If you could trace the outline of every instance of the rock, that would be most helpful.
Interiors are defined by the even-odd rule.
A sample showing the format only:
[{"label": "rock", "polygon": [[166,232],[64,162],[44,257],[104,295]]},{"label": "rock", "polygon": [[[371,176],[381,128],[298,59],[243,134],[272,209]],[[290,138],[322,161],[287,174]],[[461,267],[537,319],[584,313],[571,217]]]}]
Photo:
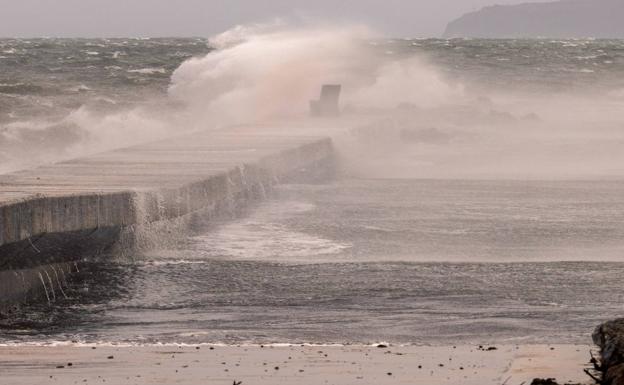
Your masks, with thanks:
[{"label": "rock", "polygon": [[603,379],[605,384],[616,385],[624,385],[624,363],[618,365],[609,367],[603,375]]},{"label": "rock", "polygon": [[601,359],[602,366],[606,369],[624,363],[624,319],[619,319],[607,322],[597,327],[594,332],[592,337],[594,343],[600,347]]},{"label": "rock", "polygon": [[605,323],[597,327],[592,335],[594,343],[600,347],[600,363],[594,365],[602,372],[603,378],[603,383],[607,385],[624,385],[624,319],[617,319]]}]

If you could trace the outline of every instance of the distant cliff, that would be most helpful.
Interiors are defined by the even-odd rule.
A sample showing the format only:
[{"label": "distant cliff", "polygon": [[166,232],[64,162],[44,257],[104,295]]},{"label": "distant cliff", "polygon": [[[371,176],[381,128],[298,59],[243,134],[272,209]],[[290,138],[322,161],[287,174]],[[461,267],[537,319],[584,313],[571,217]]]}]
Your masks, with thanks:
[{"label": "distant cliff", "polygon": [[605,38],[624,38],[624,0],[562,0],[548,3],[529,3],[505,6],[497,5],[486,7],[476,12],[469,13],[448,24],[444,37],[506,38],[538,37],[561,38],[582,38],[586,37]]}]

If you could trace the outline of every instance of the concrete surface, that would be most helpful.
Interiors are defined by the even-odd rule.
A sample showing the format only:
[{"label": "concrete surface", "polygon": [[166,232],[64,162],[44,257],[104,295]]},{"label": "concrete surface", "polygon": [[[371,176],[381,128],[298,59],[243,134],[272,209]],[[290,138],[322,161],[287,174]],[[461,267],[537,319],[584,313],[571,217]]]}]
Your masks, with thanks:
[{"label": "concrete surface", "polygon": [[[33,269],[38,273],[29,275],[33,281],[23,287],[39,286],[38,268],[101,254],[121,244],[123,248],[131,248],[137,244],[136,230],[140,227],[184,217],[196,212],[210,213],[234,205],[244,204],[247,200],[262,197],[271,186],[285,179],[314,176],[329,171],[333,162],[332,140],[324,137],[298,134],[285,130],[260,130],[249,127],[240,127],[232,130],[201,132],[137,146],[115,150],[82,158],[0,176],[0,272]],[[13,284],[7,284],[7,272],[0,287],[0,304],[20,296]]]}]

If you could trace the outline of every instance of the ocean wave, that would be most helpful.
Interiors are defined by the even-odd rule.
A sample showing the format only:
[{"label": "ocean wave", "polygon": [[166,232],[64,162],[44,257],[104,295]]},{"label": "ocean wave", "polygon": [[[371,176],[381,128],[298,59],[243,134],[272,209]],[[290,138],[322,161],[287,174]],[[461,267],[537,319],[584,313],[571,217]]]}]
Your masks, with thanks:
[{"label": "ocean wave", "polygon": [[37,85],[29,83],[24,83],[18,82],[20,83],[0,83],[0,93],[9,94],[34,94],[42,92],[44,89],[44,87]]},{"label": "ocean wave", "polygon": [[[261,343],[245,342],[241,343],[211,342],[190,343],[186,342],[146,342],[124,341],[116,342],[114,341],[102,340],[91,342],[84,340],[50,340],[48,341],[26,342],[19,341],[0,343],[0,347],[62,347],[85,348],[99,347],[124,348],[133,348],[188,347],[219,347],[223,348],[230,347],[246,347],[251,348],[272,347],[276,348],[281,347],[376,347],[382,344],[390,347],[390,344],[383,342],[368,344],[328,343],[297,343],[287,342]],[[194,333],[180,333],[179,337],[191,337],[194,335],[202,335],[201,331]],[[392,346],[402,347],[413,346],[417,346],[410,344],[392,344]]]},{"label": "ocean wave", "polygon": [[152,260],[150,261],[143,261],[137,262],[137,264],[151,266],[159,266],[180,265],[188,265],[205,264],[209,262],[205,260]]}]

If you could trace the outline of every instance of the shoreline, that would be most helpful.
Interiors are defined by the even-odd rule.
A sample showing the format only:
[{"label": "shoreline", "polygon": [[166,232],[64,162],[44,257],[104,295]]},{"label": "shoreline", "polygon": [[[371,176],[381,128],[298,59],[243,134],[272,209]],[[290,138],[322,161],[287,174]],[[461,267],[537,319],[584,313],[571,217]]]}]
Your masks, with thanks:
[{"label": "shoreline", "polygon": [[555,378],[561,383],[590,383],[583,370],[588,359],[591,345],[485,345],[481,348],[473,345],[441,346],[346,345],[342,346],[297,345],[283,346],[268,345],[252,346],[201,345],[175,346],[140,346],[128,347],[97,345],[79,347],[73,346],[0,346],[0,368],[3,380],[15,385],[39,383],[75,383],[151,384],[155,383],[198,384],[204,383],[229,385],[242,380],[242,385],[253,384],[383,384],[426,383],[430,385],[457,384],[475,385],[490,384],[514,384],[529,383],[535,378]]}]

